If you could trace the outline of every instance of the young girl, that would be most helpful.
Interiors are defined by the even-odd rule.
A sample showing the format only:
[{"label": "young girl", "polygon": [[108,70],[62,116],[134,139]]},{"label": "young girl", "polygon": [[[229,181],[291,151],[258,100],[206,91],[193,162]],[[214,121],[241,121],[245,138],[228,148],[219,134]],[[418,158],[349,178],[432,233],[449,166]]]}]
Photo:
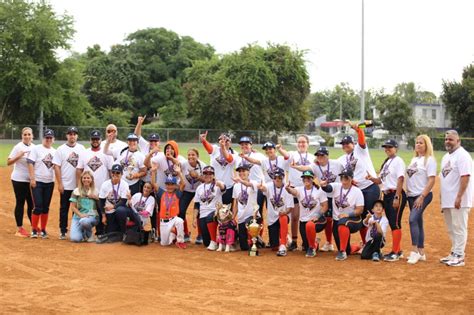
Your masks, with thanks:
[{"label": "young girl", "polygon": [[138,214],[141,220],[142,227],[145,233],[144,244],[148,244],[149,234],[151,230],[151,226],[150,217],[152,216],[155,206],[155,200],[152,194],[153,190],[151,182],[147,182],[142,186],[143,193],[138,192],[132,196],[128,203],[130,208]]},{"label": "young girl", "polygon": [[388,254],[384,256],[384,261],[392,262],[397,261],[402,258],[401,243],[402,235],[401,224],[402,216],[406,203],[406,195],[403,189],[403,185],[405,174],[405,163],[397,154],[398,143],[392,139],[388,139],[382,146],[384,149],[387,156],[381,167],[378,179],[373,177],[367,172],[367,179],[378,185],[382,184],[384,195],[383,199],[385,211],[392,231],[392,251]]},{"label": "young girl", "polygon": [[367,227],[366,243],[362,251],[361,255],[361,259],[371,259],[376,262],[380,261],[381,253],[381,249],[384,245],[385,241],[385,237],[388,225],[389,224],[387,218],[383,214],[384,212],[383,201],[379,200],[374,203],[372,211],[373,215],[369,213],[363,221],[363,225]]},{"label": "young girl", "polygon": [[70,200],[71,204],[71,208],[73,212],[73,216],[71,226],[70,240],[73,242],[80,242],[84,240],[88,242],[95,242],[95,240],[91,229],[98,224],[98,192],[96,189],[92,172],[88,171],[84,171],[81,175],[79,180],[78,187],[73,190]]},{"label": "young girl", "polygon": [[16,203],[14,212],[17,229],[16,236],[23,237],[27,237],[30,235],[23,226],[24,208],[25,200],[27,204],[27,215],[31,224],[31,220],[33,205],[30,188],[30,177],[28,169],[27,159],[31,150],[35,146],[32,142],[33,138],[33,132],[31,128],[27,127],[22,129],[22,141],[15,145],[8,157],[7,164],[9,166],[13,164],[14,166],[11,176],[11,180],[15,195]]},{"label": "young girl", "polygon": [[436,161],[433,155],[433,147],[430,138],[426,135],[421,135],[416,138],[415,149],[415,157],[413,157],[409,166],[406,171],[407,177],[407,198],[410,210],[410,215],[409,219],[412,244],[412,250],[408,259],[408,263],[415,264],[420,260],[425,261],[426,257],[424,250],[424,240],[423,213],[426,208],[431,202],[433,197],[432,190],[434,185],[437,167]]},{"label": "young girl", "polygon": [[35,146],[31,151],[27,159],[34,207],[32,217],[32,227],[31,238],[38,238],[39,229],[37,225],[41,219],[41,236],[43,239],[47,239],[48,235],[46,231],[49,210],[54,188],[54,178],[53,157],[56,151],[52,146],[54,139],[54,131],[50,129],[44,130],[42,145]]},{"label": "young girl", "polygon": [[317,232],[321,232],[325,228],[326,222],[324,215],[328,210],[327,199],[325,192],[321,190],[319,186],[314,183],[314,173],[311,171],[304,171],[301,176],[303,180],[303,187],[292,188],[290,182],[286,189],[291,194],[296,198],[297,198],[300,205],[300,222],[299,226],[300,232],[303,242],[303,249],[306,250],[306,257],[311,258],[316,256],[316,252],[319,245],[316,242],[316,236]]}]

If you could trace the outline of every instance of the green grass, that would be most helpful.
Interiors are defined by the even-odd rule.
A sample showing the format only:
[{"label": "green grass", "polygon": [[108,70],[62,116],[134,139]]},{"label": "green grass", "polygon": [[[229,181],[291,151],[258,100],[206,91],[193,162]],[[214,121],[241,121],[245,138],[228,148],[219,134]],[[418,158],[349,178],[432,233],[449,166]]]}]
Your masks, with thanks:
[{"label": "green grass", "polygon": [[[191,148],[196,148],[200,153],[200,159],[206,163],[209,163],[209,156],[201,144],[195,143],[196,144],[184,143],[183,144],[179,144],[180,154],[186,157],[187,151]],[[385,152],[381,149],[370,149],[370,154],[376,170],[378,170],[386,157]],[[10,143],[0,143],[0,167],[6,166],[7,159],[10,152],[14,145]],[[398,155],[403,158],[406,164],[410,163],[413,153],[412,151],[399,151]],[[342,155],[342,149],[330,148],[330,156],[333,160]],[[438,163],[438,170],[441,159],[445,152],[441,151],[436,151],[435,156]],[[291,146],[288,145],[284,147],[288,150],[295,149]],[[310,147],[310,153],[314,153],[315,149]],[[255,145],[255,148],[260,151],[260,145]],[[236,149],[239,147],[235,144],[234,149]],[[474,157],[474,152],[470,155]],[[89,146],[85,143],[86,147]]]}]

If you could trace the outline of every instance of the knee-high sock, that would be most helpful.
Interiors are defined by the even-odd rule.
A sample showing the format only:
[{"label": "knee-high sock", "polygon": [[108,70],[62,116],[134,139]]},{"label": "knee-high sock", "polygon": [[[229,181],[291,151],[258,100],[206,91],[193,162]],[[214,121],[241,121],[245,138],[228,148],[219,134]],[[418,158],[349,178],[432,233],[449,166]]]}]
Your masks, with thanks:
[{"label": "knee-high sock", "polygon": [[364,226],[360,229],[360,235],[363,242],[364,245],[366,243],[366,239],[365,239],[368,228]]},{"label": "knee-high sock", "polygon": [[207,223],[207,227],[210,235],[211,241],[212,241],[216,242],[217,226],[217,222],[209,222],[211,223]]},{"label": "knee-high sock", "polygon": [[279,217],[280,231],[280,237],[279,244],[282,245],[286,245],[287,241],[288,229],[288,216],[284,215]]},{"label": "knee-high sock", "polygon": [[45,230],[47,225],[48,219],[48,214],[41,214],[41,230]]},{"label": "knee-high sock", "polygon": [[401,251],[401,247],[402,231],[401,229],[397,229],[392,231],[392,250],[394,253],[398,253]]},{"label": "knee-high sock", "polygon": [[327,220],[327,222],[325,228],[325,234],[327,242],[330,243],[332,242],[332,237],[333,221],[332,217],[328,217]]},{"label": "knee-high sock", "polygon": [[341,226],[338,226],[338,230],[340,242],[340,250],[342,251],[346,251],[347,245],[349,240],[350,232],[348,227],[343,225],[339,225]]},{"label": "knee-high sock", "polygon": [[316,247],[315,241],[316,237],[316,234],[315,223],[311,221],[308,221],[306,224],[305,228],[306,230],[306,236],[308,244],[309,247],[315,249]]},{"label": "knee-high sock", "polygon": [[40,215],[36,214],[32,214],[32,229],[37,231],[38,229],[38,223],[40,219]]}]

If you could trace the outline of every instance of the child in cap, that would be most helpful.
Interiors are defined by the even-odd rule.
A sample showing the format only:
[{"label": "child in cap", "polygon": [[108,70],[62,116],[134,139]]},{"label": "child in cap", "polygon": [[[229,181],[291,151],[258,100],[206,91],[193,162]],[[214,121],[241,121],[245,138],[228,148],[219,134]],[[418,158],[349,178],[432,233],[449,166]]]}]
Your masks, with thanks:
[{"label": "child in cap", "polygon": [[381,254],[381,250],[385,243],[385,236],[387,229],[389,223],[387,219],[384,215],[384,210],[383,201],[377,200],[374,204],[372,211],[373,215],[369,213],[363,221],[363,225],[367,227],[366,242],[362,251],[361,259],[371,259],[374,261],[380,261]]}]

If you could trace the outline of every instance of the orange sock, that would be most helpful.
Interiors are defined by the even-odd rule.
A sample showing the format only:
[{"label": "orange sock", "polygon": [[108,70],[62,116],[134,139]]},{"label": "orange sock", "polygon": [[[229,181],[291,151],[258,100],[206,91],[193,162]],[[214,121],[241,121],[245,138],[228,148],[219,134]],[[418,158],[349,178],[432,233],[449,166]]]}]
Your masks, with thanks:
[{"label": "orange sock", "polygon": [[308,246],[315,249],[316,248],[315,241],[316,235],[316,231],[314,222],[310,221],[308,221],[305,226],[307,242],[308,242]]},{"label": "orange sock", "polygon": [[366,239],[365,239],[367,232],[368,228],[364,226],[360,229],[360,234],[363,244],[366,244]]},{"label": "orange sock", "polygon": [[217,226],[217,222],[213,222],[207,223],[207,227],[210,235],[211,241],[212,241],[216,242]]},{"label": "orange sock", "polygon": [[346,251],[347,245],[349,240],[350,232],[348,227],[343,225],[339,225],[338,227],[338,231],[340,243],[340,250],[342,251]]},{"label": "orange sock", "polygon": [[325,227],[325,234],[327,242],[330,243],[332,242],[332,237],[333,221],[332,217],[327,217],[327,223]]},{"label": "orange sock", "polygon": [[189,235],[188,225],[187,222],[186,217],[184,220],[184,233],[185,235]]},{"label": "orange sock", "polygon": [[359,251],[361,248],[362,247],[356,244],[351,244],[350,247],[351,249],[351,253],[355,253]]},{"label": "orange sock", "polygon": [[280,231],[280,241],[279,245],[286,245],[287,241],[288,229],[288,216],[284,215],[279,217]]},{"label": "orange sock", "polygon": [[392,231],[392,251],[395,253],[399,253],[401,250],[401,245],[402,231],[401,229],[397,229]]},{"label": "orange sock", "polygon": [[40,217],[40,215],[34,214],[32,214],[32,229],[38,231],[38,224]]},{"label": "orange sock", "polygon": [[47,225],[48,219],[48,214],[41,214],[41,218],[40,216],[41,222],[41,230],[45,230]]}]

